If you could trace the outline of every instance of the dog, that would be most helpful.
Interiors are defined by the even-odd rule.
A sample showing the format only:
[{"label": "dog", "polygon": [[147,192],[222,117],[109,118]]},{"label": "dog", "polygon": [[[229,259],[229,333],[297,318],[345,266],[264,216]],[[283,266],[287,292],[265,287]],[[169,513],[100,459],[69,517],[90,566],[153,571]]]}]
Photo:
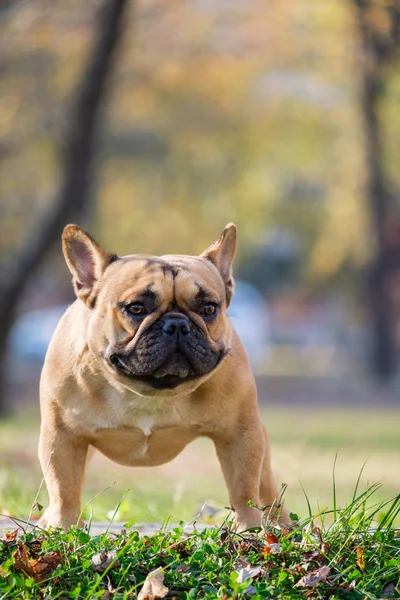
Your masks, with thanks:
[{"label": "dog", "polygon": [[234,292],[232,265],[236,250],[236,226],[228,223],[217,241],[199,256],[179,255],[152,256],[140,255],[119,256],[105,252],[83,228],[70,224],[64,230],[62,240],[63,253],[73,277],[73,285],[77,298],[61,318],[48,348],[40,382],[41,422],[39,457],[49,495],[49,506],[39,521],[40,527],[65,528],[81,523],[80,499],[89,447],[93,447],[115,462],[129,466],[155,466],[171,461],[195,438],[206,436],[212,440],[222,469],[234,515],[234,526],[240,530],[261,526],[261,513],[257,506],[271,507],[280,523],[290,523],[288,510],[282,506],[271,469],[268,435],[259,415],[256,387],[245,350],[227,315],[227,310]]}]

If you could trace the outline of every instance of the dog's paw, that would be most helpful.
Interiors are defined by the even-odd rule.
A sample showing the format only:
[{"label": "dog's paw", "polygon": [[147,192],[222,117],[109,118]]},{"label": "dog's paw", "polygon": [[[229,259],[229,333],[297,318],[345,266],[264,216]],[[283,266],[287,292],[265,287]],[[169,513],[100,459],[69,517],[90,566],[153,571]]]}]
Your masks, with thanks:
[{"label": "dog's paw", "polygon": [[83,527],[83,521],[79,517],[79,511],[63,511],[56,509],[48,508],[38,521],[37,526],[42,529],[47,529],[51,528],[54,529],[61,528],[67,531],[70,527],[74,525],[79,527]]},{"label": "dog's paw", "polygon": [[261,527],[261,513],[258,509],[251,507],[245,507],[247,508],[235,512],[233,524],[234,529],[239,533],[256,527]]},{"label": "dog's paw", "polygon": [[295,524],[290,517],[290,513],[288,509],[281,506],[276,508],[274,507],[264,510],[262,517],[262,528],[267,529],[271,524],[278,524],[282,528],[291,529]]}]

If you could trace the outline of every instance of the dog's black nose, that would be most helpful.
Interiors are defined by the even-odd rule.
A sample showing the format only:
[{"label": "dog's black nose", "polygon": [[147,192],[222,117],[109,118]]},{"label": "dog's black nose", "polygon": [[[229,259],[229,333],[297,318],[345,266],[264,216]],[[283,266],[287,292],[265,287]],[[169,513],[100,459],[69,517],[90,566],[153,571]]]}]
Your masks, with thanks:
[{"label": "dog's black nose", "polygon": [[165,319],[163,326],[163,332],[166,336],[175,337],[179,335],[185,336],[190,333],[190,326],[188,320],[184,317],[172,317],[172,316]]}]

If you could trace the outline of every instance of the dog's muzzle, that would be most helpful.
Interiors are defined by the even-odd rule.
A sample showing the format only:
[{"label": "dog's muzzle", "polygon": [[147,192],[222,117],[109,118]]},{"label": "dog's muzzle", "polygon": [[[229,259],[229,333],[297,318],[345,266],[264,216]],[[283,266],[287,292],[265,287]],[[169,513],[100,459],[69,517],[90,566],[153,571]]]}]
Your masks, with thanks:
[{"label": "dog's muzzle", "polygon": [[190,379],[205,375],[214,369],[220,361],[223,353],[212,351],[205,335],[185,314],[177,312],[170,312],[165,314],[142,333],[131,354],[126,355],[122,352],[110,353],[108,361],[116,371],[128,377],[145,381],[154,387],[174,387]]}]

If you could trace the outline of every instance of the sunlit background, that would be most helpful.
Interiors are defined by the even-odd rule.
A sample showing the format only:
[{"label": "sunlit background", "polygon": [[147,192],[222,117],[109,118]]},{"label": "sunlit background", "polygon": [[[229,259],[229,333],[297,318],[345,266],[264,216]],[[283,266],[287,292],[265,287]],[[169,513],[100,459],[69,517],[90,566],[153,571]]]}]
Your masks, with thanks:
[{"label": "sunlit background", "polygon": [[[201,253],[230,221],[237,223],[239,240],[236,268],[237,292],[230,309],[231,320],[243,339],[257,378],[261,411],[270,430],[278,479],[288,483],[288,501],[295,510],[304,511],[303,485],[315,508],[329,504],[332,493],[332,471],[337,452],[337,487],[342,503],[350,498],[364,461],[362,484],[382,482],[381,498],[399,493],[400,420],[398,354],[400,338],[400,7],[392,0],[110,0],[2,0],[0,14],[0,414],[0,513],[27,516],[41,481],[36,452],[39,425],[38,382],[47,344],[62,312],[74,298],[59,242],[62,226],[73,221],[86,228],[107,250],[119,253]],[[166,467],[150,470],[122,469],[97,456],[90,468],[86,502],[112,484],[93,504],[94,516],[102,519],[111,514],[127,487],[131,488],[120,508],[120,519],[161,520],[166,516],[190,518],[206,499],[219,508],[228,502],[212,447],[203,440]]]}]

